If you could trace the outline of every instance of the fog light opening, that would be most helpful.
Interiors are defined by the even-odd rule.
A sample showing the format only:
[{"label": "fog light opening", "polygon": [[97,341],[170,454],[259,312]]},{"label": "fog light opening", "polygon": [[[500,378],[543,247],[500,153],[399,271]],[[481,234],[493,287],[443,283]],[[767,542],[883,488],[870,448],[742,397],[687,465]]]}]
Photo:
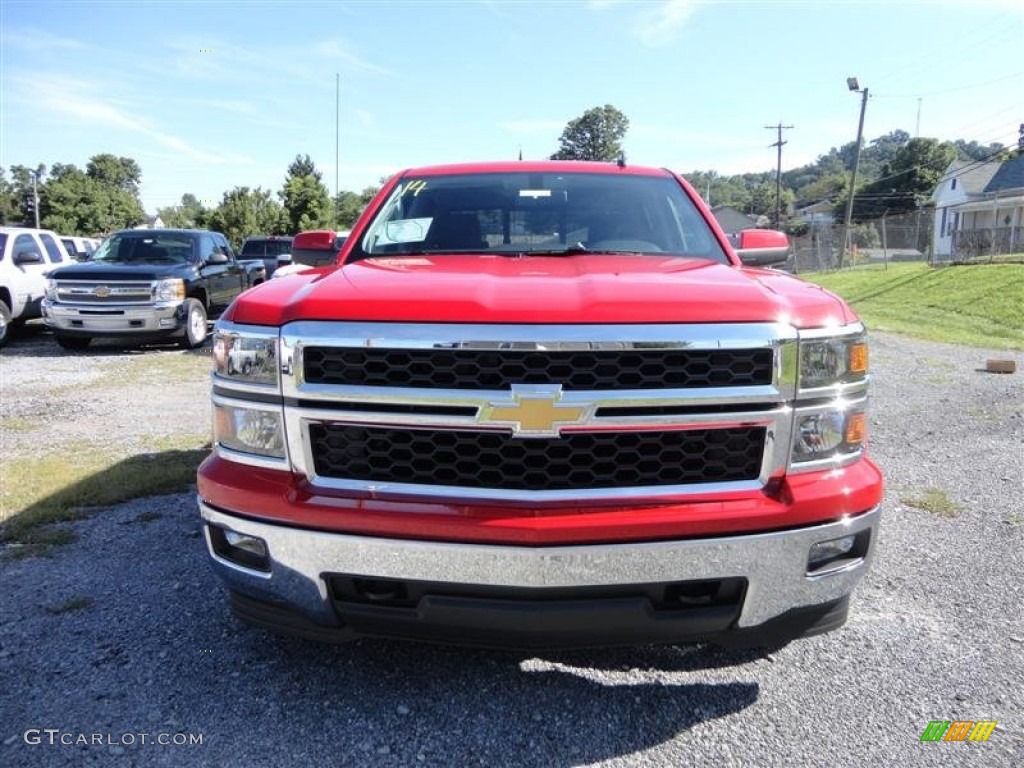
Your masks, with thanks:
[{"label": "fog light opening", "polygon": [[211,525],[209,529],[211,542],[215,553],[222,558],[245,568],[270,572],[270,561],[266,542],[260,538]]},{"label": "fog light opening", "polygon": [[856,534],[852,534],[816,543],[809,548],[807,564],[807,575],[820,575],[849,567],[863,561],[868,549],[870,531],[863,531]]}]

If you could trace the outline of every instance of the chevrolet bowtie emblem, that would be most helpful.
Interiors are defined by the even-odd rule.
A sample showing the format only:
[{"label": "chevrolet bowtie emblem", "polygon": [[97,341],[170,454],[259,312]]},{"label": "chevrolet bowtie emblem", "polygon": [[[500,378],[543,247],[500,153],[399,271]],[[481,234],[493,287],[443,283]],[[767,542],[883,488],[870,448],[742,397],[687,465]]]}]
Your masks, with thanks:
[{"label": "chevrolet bowtie emblem", "polygon": [[586,404],[571,405],[560,403],[562,395],[561,387],[512,385],[512,403],[496,402],[482,409],[478,423],[492,425],[507,425],[512,427],[514,437],[550,437],[559,436],[561,426],[580,423],[591,408]]},{"label": "chevrolet bowtie emblem", "polygon": [[93,293],[96,297],[101,298],[107,297],[111,294],[111,290],[108,286],[100,285],[94,288]]}]

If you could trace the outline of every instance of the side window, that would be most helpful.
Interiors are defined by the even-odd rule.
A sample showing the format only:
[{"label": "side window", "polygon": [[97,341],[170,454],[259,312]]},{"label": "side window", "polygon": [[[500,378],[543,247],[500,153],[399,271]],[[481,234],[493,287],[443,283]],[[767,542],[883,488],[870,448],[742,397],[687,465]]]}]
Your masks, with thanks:
[{"label": "side window", "polygon": [[228,242],[224,236],[218,234],[214,236],[218,250],[222,253],[228,256],[229,260],[233,261],[236,259]]},{"label": "side window", "polygon": [[201,263],[206,263],[212,255],[219,251],[212,236],[208,235],[202,235],[200,241],[199,257]]},{"label": "side window", "polygon": [[59,263],[64,261],[63,255],[60,248],[54,239],[49,234],[39,234],[40,238],[43,243],[50,258],[50,261],[54,263]]},{"label": "side window", "polygon": [[20,253],[25,252],[40,252],[39,245],[31,235],[27,234],[21,234],[16,237],[12,251],[13,255],[16,256]]}]

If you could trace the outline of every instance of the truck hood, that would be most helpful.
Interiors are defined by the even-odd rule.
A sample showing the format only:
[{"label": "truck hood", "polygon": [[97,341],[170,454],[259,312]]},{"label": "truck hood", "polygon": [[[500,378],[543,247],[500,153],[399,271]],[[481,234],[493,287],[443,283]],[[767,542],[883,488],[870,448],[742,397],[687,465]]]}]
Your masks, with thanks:
[{"label": "truck hood", "polygon": [[594,255],[514,258],[490,255],[452,255],[365,259],[338,268],[317,270],[272,281],[249,291],[236,302],[228,316],[234,322],[276,326],[295,320],[556,324],[785,322],[802,328],[851,323],[855,318],[841,301],[825,290],[778,271],[747,269],[700,260],[675,257]]},{"label": "truck hood", "polygon": [[194,265],[182,262],[163,264],[138,264],[95,262],[88,262],[59,268],[50,273],[48,277],[56,279],[102,281],[131,281],[152,280],[175,277],[185,278],[195,275],[197,271]]}]

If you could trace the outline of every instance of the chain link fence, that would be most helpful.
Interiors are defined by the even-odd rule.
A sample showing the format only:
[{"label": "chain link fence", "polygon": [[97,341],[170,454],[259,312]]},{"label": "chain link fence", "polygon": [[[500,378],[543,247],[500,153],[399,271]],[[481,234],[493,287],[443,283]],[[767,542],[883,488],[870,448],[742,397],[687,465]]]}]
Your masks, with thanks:
[{"label": "chain link fence", "polygon": [[[851,247],[843,266],[848,267],[911,261],[933,261],[933,237],[934,211],[929,208],[903,214],[887,215],[871,220],[856,222],[851,228]],[[792,238],[792,254],[786,268],[793,272],[830,271],[838,268],[839,253],[842,236],[842,223],[824,222],[812,222],[806,234]]]}]

